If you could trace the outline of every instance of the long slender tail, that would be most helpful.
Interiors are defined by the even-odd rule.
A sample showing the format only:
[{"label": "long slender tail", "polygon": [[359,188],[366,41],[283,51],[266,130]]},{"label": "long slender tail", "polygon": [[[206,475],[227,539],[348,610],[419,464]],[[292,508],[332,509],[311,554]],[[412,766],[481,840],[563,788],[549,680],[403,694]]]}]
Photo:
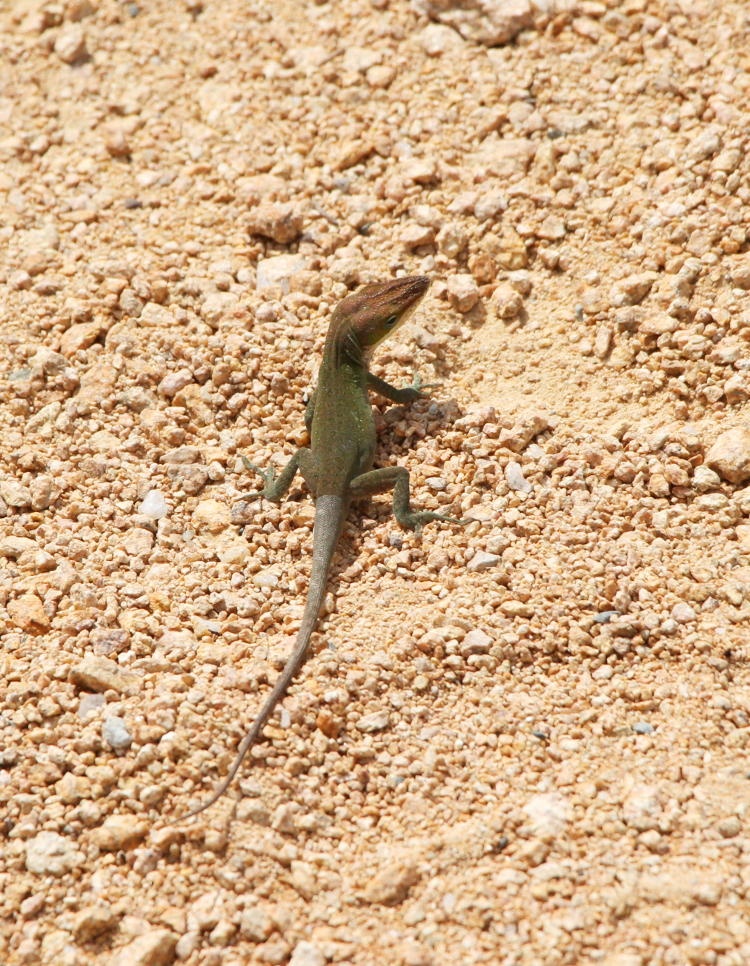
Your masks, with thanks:
[{"label": "long slender tail", "polygon": [[184,819],[197,815],[215,803],[228,789],[250,748],[257,742],[265,725],[297,674],[306,660],[309,644],[324,598],[330,566],[341,531],[346,511],[345,501],[341,497],[333,495],[322,495],[317,500],[313,536],[313,547],[310,585],[300,628],[292,651],[274,687],[240,745],[234,761],[227,775],[207,801],[185,815]]}]

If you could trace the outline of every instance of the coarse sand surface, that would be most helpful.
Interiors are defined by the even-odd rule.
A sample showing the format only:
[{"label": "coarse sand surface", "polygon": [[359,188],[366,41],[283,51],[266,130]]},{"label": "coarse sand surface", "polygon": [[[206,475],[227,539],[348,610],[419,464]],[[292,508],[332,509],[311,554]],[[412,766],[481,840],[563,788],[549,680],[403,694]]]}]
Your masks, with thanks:
[{"label": "coarse sand surface", "polygon": [[[739,0],[153,0],[13,0],[0,4],[0,960],[7,966],[256,966],[590,966],[748,966],[750,952],[750,3]],[[399,463],[411,470],[414,506],[470,518],[467,527],[429,524],[420,536],[399,530],[386,493],[351,510],[309,660],[226,796],[195,820],[178,821],[216,787],[288,653],[305,602],[314,506],[299,479],[281,506],[244,496],[257,485],[240,458],[279,467],[306,438],[303,415],[333,305],[360,283],[419,272],[433,282],[415,317],[377,355],[372,369],[392,383],[435,382],[431,398],[403,408],[376,396],[380,465]]]}]

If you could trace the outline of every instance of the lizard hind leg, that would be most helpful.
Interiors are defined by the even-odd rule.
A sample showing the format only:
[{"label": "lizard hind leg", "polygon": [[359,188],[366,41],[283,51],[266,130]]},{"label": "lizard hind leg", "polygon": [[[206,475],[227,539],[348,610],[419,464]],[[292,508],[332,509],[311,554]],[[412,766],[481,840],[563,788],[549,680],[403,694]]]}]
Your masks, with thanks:
[{"label": "lizard hind leg", "polygon": [[396,466],[372,470],[354,478],[350,485],[350,494],[355,498],[393,489],[393,511],[398,523],[405,529],[419,533],[425,524],[432,521],[438,521],[464,524],[463,520],[430,511],[413,511],[410,505],[409,472],[404,467]]},{"label": "lizard hind leg", "polygon": [[312,453],[308,448],[302,448],[296,451],[278,476],[274,468],[270,467],[266,469],[259,467],[243,456],[242,458],[245,468],[257,473],[263,479],[263,486],[261,490],[244,495],[241,499],[256,499],[261,496],[275,503],[279,503],[288,491],[296,473],[299,469],[308,486],[314,494],[313,486],[315,477]]}]

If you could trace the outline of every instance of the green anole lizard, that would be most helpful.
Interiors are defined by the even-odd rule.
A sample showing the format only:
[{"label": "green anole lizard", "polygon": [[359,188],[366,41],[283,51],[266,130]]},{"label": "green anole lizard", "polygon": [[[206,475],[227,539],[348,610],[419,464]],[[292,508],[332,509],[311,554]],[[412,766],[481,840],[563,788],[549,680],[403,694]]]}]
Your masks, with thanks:
[{"label": "green anole lizard", "polygon": [[372,469],[376,443],[376,428],[367,392],[368,388],[402,405],[424,397],[418,378],[411,386],[399,390],[369,372],[368,365],[373,350],[409,317],[429,287],[429,278],[413,276],[367,285],[342,300],[334,309],[325,344],[316,389],[308,405],[305,421],[311,435],[311,447],[298,449],[277,478],[273,468],[264,470],[245,460],[245,466],[263,477],[263,489],[244,498],[263,497],[279,503],[288,490],[298,469],[315,499],[311,576],[306,604],[294,647],[275,685],[241,743],[228,774],[207,801],[187,814],[185,819],[199,813],[217,801],[230,785],[242,762],[305,661],[324,597],[330,565],[352,499],[392,489],[394,514],[401,527],[418,532],[426,522],[437,520],[458,523],[465,522],[430,511],[412,511],[410,504],[408,470],[400,466]]}]

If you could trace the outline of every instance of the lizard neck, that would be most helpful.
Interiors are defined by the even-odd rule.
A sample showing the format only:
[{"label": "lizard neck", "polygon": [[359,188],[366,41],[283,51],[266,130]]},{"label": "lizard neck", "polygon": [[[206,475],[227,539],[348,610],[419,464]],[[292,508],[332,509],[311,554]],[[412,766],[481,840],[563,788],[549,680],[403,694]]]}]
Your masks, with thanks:
[{"label": "lizard neck", "polygon": [[366,369],[368,365],[367,355],[348,320],[343,319],[331,323],[323,354],[323,364],[330,369],[336,369],[346,366],[357,369]]}]

